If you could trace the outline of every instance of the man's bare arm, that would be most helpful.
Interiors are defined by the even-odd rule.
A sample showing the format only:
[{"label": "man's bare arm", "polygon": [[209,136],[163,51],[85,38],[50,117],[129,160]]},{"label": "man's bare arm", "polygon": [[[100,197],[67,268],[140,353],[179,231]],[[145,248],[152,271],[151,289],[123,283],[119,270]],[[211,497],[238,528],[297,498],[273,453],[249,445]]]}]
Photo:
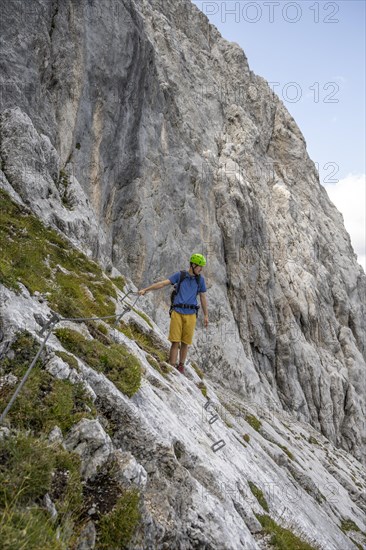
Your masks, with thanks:
[{"label": "man's bare arm", "polygon": [[153,284],[149,286],[144,289],[139,290],[139,294],[143,296],[145,293],[151,291],[160,289],[166,286],[171,284],[171,281],[168,279],[161,281]]},{"label": "man's bare arm", "polygon": [[207,302],[206,293],[200,293],[199,295],[202,308],[204,315],[204,324],[206,328],[208,325],[208,313]]}]

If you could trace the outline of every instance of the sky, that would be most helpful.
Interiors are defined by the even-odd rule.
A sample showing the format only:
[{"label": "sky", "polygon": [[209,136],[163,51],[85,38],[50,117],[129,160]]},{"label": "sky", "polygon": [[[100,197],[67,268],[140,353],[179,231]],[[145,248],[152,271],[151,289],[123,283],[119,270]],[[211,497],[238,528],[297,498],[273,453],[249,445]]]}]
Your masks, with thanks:
[{"label": "sky", "polygon": [[226,0],[191,0],[218,29],[223,37],[240,45],[247,56],[250,69],[267,80],[293,116],[305,138],[309,155],[318,166],[321,185],[325,187],[330,198],[343,215],[345,225],[360,263],[366,272],[366,229],[365,212],[366,208],[365,157],[365,12],[366,1],[362,0],[314,1],[303,0],[295,2],[284,0],[268,1]]}]

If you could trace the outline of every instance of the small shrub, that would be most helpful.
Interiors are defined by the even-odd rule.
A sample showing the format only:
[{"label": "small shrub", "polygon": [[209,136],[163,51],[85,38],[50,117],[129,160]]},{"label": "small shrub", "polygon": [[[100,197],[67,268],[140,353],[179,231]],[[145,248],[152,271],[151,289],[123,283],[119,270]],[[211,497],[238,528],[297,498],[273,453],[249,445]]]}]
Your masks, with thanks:
[{"label": "small shrub", "polygon": [[160,362],[159,366],[162,372],[165,377],[173,370],[173,367],[165,361],[161,362]]},{"label": "small shrub", "polygon": [[235,434],[234,432],[234,436],[239,443],[245,448],[247,448],[247,446],[244,442],[243,439],[235,435]]},{"label": "small shrub", "polygon": [[309,436],[308,442],[311,444],[314,444],[319,445],[319,444],[316,438],[312,436]]},{"label": "small shrub", "polygon": [[[100,342],[104,345],[109,346],[112,344],[112,340],[108,335],[108,329],[105,329],[105,326],[101,324],[98,325],[95,321],[84,321],[85,325],[87,326],[88,330],[92,337]],[[99,328],[100,325],[102,328],[102,332]],[[106,332],[107,334],[104,333]]]},{"label": "small shrub", "polygon": [[56,185],[59,191],[61,197],[61,201],[64,207],[69,208],[67,209],[72,209],[72,204],[70,200],[69,193],[70,180],[68,174],[63,170],[61,170],[60,173],[59,178]]},{"label": "small shrub", "polygon": [[228,428],[231,428],[229,429],[233,428],[233,424],[229,421],[225,418],[227,417],[223,417],[222,419]]},{"label": "small shrub", "polygon": [[245,434],[244,433],[243,438],[248,444],[250,440],[250,436],[249,434]]}]

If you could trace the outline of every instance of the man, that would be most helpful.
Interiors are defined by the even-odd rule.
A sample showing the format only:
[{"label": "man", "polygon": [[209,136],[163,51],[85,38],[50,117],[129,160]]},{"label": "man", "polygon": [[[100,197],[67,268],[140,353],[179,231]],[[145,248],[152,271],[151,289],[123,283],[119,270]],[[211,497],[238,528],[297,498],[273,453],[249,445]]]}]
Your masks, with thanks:
[{"label": "man", "polygon": [[178,272],[164,280],[139,291],[139,295],[144,295],[146,292],[162,288],[170,284],[174,285],[177,290],[172,306],[169,338],[172,344],[170,350],[169,363],[175,367],[179,350],[179,359],[178,370],[184,375],[184,366],[188,350],[188,346],[192,343],[199,306],[197,304],[197,295],[199,294],[200,300],[204,315],[204,325],[207,329],[208,323],[208,313],[206,297],[206,290],[205,280],[201,272],[203,268],[206,264],[206,260],[203,255],[195,253],[190,257],[190,267],[188,272]]}]

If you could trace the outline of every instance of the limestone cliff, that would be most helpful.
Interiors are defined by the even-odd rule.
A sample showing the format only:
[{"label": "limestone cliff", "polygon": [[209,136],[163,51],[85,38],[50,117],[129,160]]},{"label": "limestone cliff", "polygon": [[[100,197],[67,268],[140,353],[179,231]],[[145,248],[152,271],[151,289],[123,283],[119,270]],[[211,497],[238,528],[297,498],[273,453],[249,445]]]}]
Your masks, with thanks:
[{"label": "limestone cliff", "polygon": [[[307,151],[303,136],[280,100],[273,94],[265,81],[251,72],[242,49],[224,40],[191,2],[164,0],[80,2],[70,1],[33,1],[23,6],[8,0],[2,21],[2,41],[1,108],[18,107],[28,115],[49,149],[49,140],[59,155],[59,165],[51,160],[50,177],[55,179],[60,169],[72,172],[91,204],[96,226],[90,233],[69,224],[69,233],[86,241],[94,255],[128,273],[139,286],[184,267],[192,249],[207,253],[211,323],[207,368],[218,381],[224,377],[227,383],[258,400],[271,401],[309,422],[337,444],[361,457],[365,442],[365,276],[356,259],[340,213],[329,200]],[[12,182],[13,155],[7,149],[19,145],[16,139],[23,126],[14,129],[3,114],[1,145],[4,171]],[[165,297],[155,295],[153,317],[167,327]],[[16,174],[25,181],[34,168],[35,156],[31,150]],[[53,212],[49,215],[64,232],[69,222]],[[19,138],[26,145],[27,135]]]},{"label": "limestone cliff", "polygon": [[[210,329],[198,328],[193,356],[211,382],[213,392],[225,392],[260,411],[286,414],[313,427],[333,444],[363,462],[366,448],[366,363],[365,335],[366,276],[358,264],[340,214],[331,202],[307,153],[305,140],[292,117],[264,80],[251,72],[243,50],[226,41],[190,1],[158,0],[32,0],[26,3],[6,0],[1,19],[0,185],[16,200],[29,207],[41,220],[57,228],[82,250],[100,262],[109,274],[117,270],[139,287],[185,267],[192,250],[204,253],[208,260],[207,271]],[[144,299],[143,308],[164,333],[168,324],[168,296],[157,293]],[[15,334],[4,326],[12,320],[8,310],[2,327],[4,342]],[[337,548],[335,540],[329,534],[328,547]],[[142,406],[149,408],[149,398],[145,395]],[[15,322],[23,326],[19,309]],[[216,462],[213,471],[224,467]]]}]

